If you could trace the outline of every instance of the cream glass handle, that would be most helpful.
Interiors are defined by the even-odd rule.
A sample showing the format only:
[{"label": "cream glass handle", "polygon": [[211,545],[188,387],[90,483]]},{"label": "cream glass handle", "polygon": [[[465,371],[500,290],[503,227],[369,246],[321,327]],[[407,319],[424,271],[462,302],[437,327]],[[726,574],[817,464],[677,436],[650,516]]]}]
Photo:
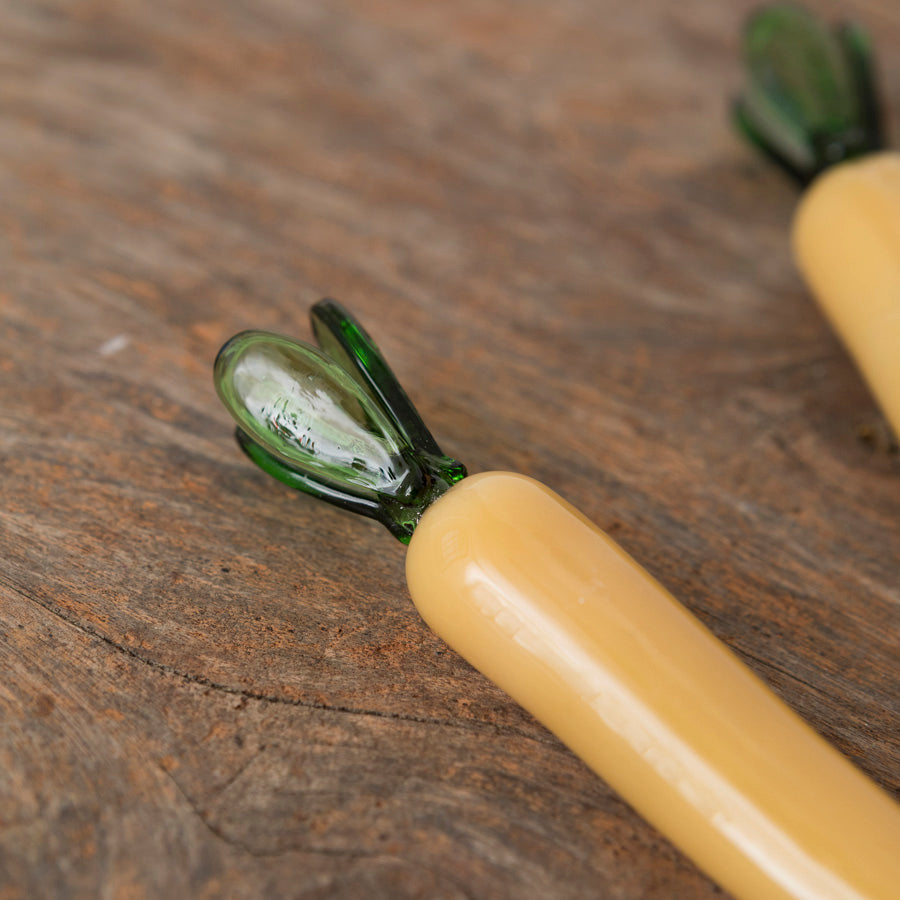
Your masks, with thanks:
[{"label": "cream glass handle", "polygon": [[487,473],[463,479],[426,511],[408,546],[407,579],[413,600],[427,624],[453,648],[533,714],[717,882],[742,900],[896,900],[900,886],[900,807],[803,722],[691,614],[601,530],[540,483],[518,474]]},{"label": "cream glass handle", "polygon": [[900,439],[900,153],[883,152],[825,170],[805,193],[796,212],[792,232],[792,243],[798,266],[824,312],[850,352],[897,435]]}]

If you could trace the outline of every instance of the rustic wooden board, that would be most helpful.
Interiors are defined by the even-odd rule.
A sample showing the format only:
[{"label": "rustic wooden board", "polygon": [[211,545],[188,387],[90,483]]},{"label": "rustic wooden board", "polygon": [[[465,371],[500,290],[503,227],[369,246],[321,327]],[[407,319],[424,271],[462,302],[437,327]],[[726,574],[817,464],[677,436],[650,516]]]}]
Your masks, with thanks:
[{"label": "rustic wooden board", "polygon": [[[708,898],[722,894],[541,727],[426,630],[405,594],[402,549],[382,528],[289,492],[240,456],[211,387],[210,365],[222,340],[248,326],[307,336],[306,307],[326,293],[344,300],[367,323],[443,445],[476,470],[505,467],[540,477],[611,532],[813,725],[895,795],[899,792],[900,458],[858,376],[816,312],[792,268],[785,241],[795,190],[733,137],[723,111],[737,85],[736,34],[751,3],[475,2],[63,2],[0,1],[0,814],[0,899],[43,897]],[[893,1],[813,5],[860,14],[876,34],[892,121],[900,114],[900,16]]]}]

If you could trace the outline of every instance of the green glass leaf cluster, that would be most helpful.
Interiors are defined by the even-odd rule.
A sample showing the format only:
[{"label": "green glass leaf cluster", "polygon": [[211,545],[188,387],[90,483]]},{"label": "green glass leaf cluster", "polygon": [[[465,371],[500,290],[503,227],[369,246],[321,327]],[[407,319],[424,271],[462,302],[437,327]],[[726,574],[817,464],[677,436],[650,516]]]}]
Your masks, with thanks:
[{"label": "green glass leaf cluster", "polygon": [[843,160],[881,149],[884,144],[869,38],[860,26],[848,22],[832,29],[808,11],[791,3],[780,3],[759,10],[748,20],[743,37],[745,80],[743,91],[734,108],[735,120],[745,136],[804,184],[824,169]]},{"label": "green glass leaf cluster", "polygon": [[237,440],[248,456],[268,473],[291,486],[348,509],[381,520],[400,540],[407,543],[425,508],[467,472],[462,464],[443,454],[371,338],[349,313],[332,300],[324,300],[312,308],[313,329],[323,349],[282,336],[262,331],[246,331],[234,336],[222,347],[214,366],[214,382],[220,398],[237,423]]}]

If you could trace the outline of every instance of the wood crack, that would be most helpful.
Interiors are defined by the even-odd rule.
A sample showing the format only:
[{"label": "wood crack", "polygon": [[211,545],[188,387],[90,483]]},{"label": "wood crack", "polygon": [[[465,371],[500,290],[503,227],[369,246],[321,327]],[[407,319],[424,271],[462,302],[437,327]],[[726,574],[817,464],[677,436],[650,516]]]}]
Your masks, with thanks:
[{"label": "wood crack", "polygon": [[196,817],[213,836],[229,846],[237,849],[255,858],[266,859],[278,858],[289,853],[305,853],[353,859],[370,858],[382,855],[381,854],[352,848],[320,847],[308,846],[288,846],[271,850],[260,849],[227,833],[223,828],[213,822],[184,789],[175,777],[160,764],[159,769],[171,783]]},{"label": "wood crack", "polygon": [[447,719],[345,705],[330,704],[305,698],[294,698],[229,685],[196,673],[186,672],[170,665],[143,655],[133,648],[124,645],[84,623],[67,615],[62,611],[0,578],[0,584],[23,599],[35,604],[63,622],[90,637],[100,641],[111,649],[159,672],[220,693],[261,702],[351,715],[386,719],[442,727],[449,727],[477,733],[489,733],[520,738],[549,747],[556,745],[558,741],[549,734],[530,734],[518,729],[483,722]]}]

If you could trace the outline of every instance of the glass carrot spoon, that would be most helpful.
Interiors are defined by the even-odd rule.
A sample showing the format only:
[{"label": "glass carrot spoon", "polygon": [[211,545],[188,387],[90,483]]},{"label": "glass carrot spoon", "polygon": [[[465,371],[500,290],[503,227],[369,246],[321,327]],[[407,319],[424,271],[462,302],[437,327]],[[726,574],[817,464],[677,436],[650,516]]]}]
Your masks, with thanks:
[{"label": "glass carrot spoon", "polygon": [[819,305],[855,361],[899,440],[900,436],[900,154],[885,150],[869,40],[860,27],[849,23],[833,31],[807,11],[793,4],[778,4],[758,11],[748,22],[744,35],[744,53],[747,76],[744,92],[735,106],[735,119],[745,135],[803,185],[808,185],[795,212],[790,241],[797,265]]},{"label": "glass carrot spoon", "polygon": [[461,655],[516,699],[723,887],[742,900],[896,900],[900,876],[900,808],[789,709],[757,677],[609,537],[544,485],[523,475],[495,471],[467,477],[463,465],[442,453],[370,337],[340,305],[326,299],[312,308],[313,328],[322,349],[265,332],[242,332],[225,344],[215,363],[215,388],[237,423],[238,442],[254,462],[289,485],[383,522],[408,548],[406,573],[412,599],[427,624]]}]

